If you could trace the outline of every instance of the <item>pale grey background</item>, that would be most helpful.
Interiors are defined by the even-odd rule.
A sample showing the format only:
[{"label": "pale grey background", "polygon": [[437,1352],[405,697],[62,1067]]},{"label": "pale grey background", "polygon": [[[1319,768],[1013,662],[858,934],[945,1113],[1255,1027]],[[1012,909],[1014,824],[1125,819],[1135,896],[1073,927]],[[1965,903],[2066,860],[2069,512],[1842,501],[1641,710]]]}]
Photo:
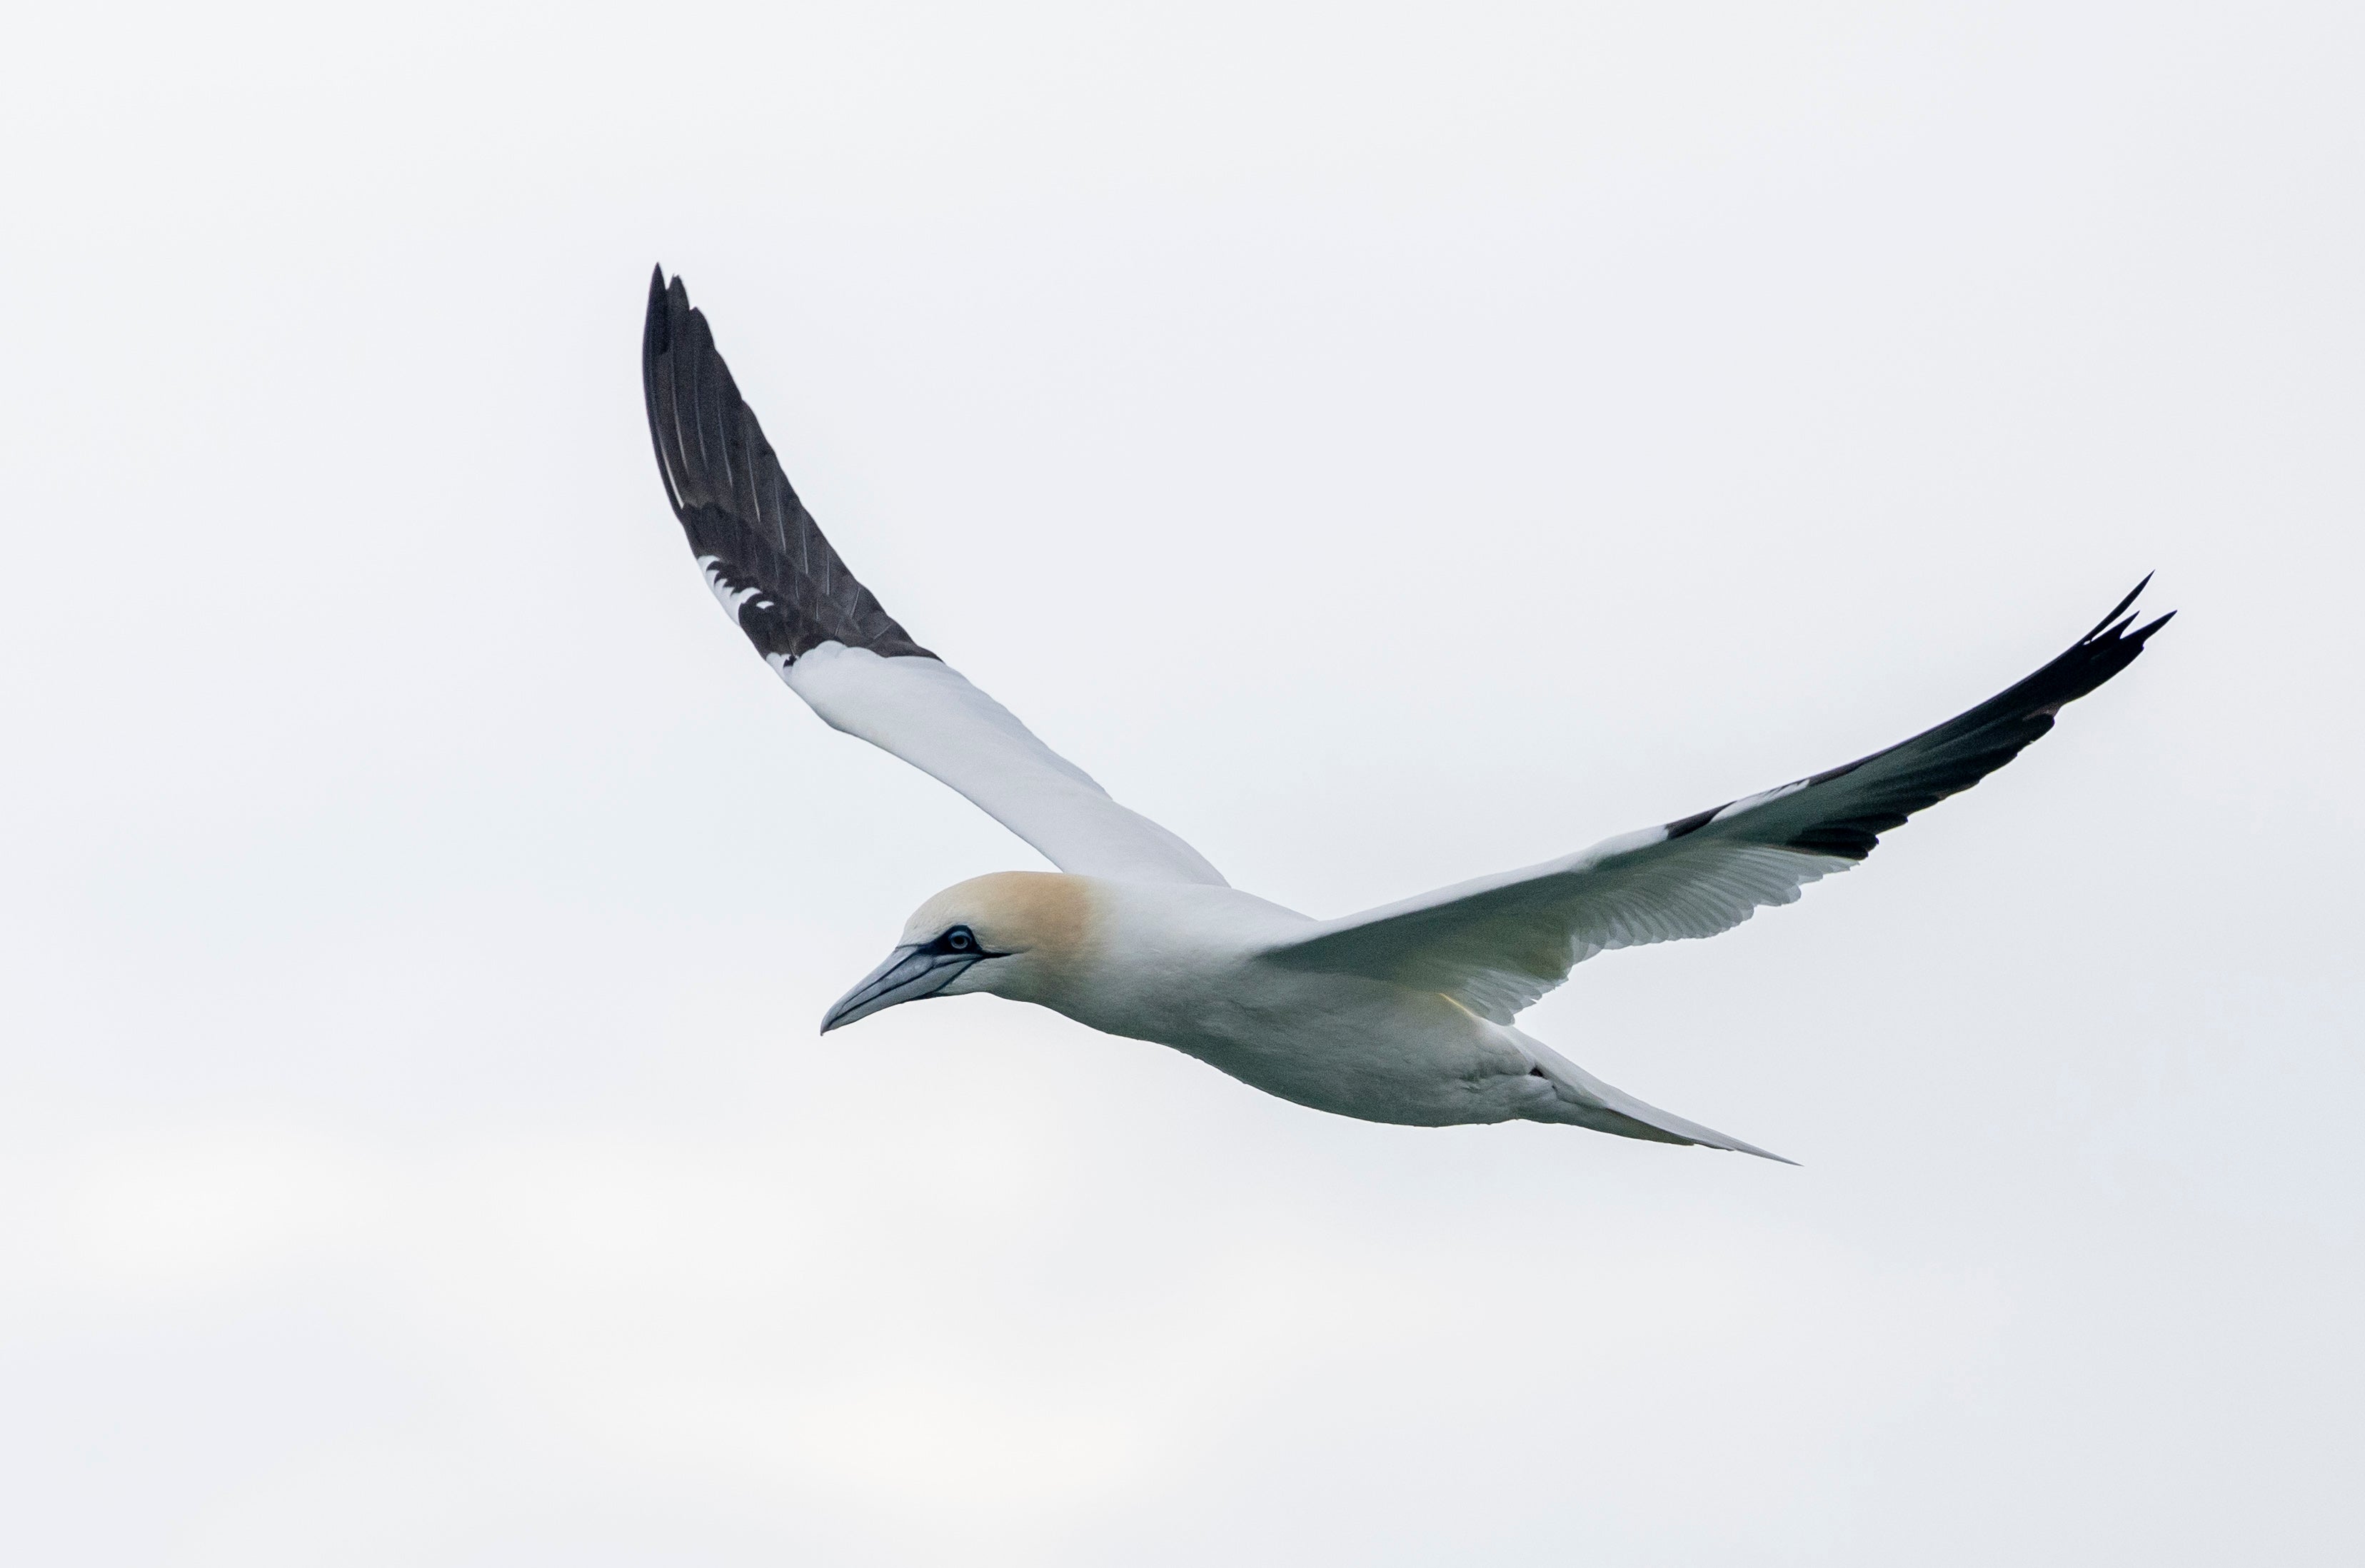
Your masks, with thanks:
[{"label": "pale grey background", "polygon": [[[2365,14],[2353,5],[1845,5],[508,7],[54,7],[12,19],[0,125],[5,888],[0,939],[0,1511],[11,1560],[49,1564],[2335,1563],[2359,1560],[2361,1186],[2358,639]],[[1868,867],[1727,937],[1590,964],[1529,1024],[1615,1083],[1805,1161],[1803,1170],[1540,1127],[1417,1131],[1347,1124],[1256,1095],[1182,1058],[985,999],[911,1008],[817,1043],[813,1022],[937,885],[1033,857],[941,788],[814,722],[716,614],[660,499],[634,361],[648,265],[682,269],[815,512],[892,610],[1088,768],[1257,891],[1327,914],[1566,850],[1853,756],[1958,711],[2050,656],[2149,567],[2171,631],[2010,770],[1896,834]]]}]

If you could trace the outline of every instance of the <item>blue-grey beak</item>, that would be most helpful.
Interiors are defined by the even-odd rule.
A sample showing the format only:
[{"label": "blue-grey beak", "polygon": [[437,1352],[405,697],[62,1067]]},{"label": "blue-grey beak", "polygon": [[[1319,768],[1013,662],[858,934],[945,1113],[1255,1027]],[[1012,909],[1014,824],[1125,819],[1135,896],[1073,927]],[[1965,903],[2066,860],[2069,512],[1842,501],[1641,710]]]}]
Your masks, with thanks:
[{"label": "blue-grey beak", "polygon": [[918,944],[898,947],[881,965],[837,1002],[825,1015],[820,1027],[823,1034],[903,1002],[927,997],[939,991],[983,955],[974,952],[957,953],[935,952]]}]

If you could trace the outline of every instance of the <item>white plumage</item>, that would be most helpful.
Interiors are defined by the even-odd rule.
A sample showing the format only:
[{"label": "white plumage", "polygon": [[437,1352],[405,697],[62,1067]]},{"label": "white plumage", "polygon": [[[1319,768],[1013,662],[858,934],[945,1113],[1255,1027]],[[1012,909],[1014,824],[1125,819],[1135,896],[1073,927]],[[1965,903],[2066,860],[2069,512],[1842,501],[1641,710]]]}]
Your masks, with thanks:
[{"label": "white plumage", "polygon": [[768,661],[826,722],[898,756],[962,794],[1063,870],[1125,880],[1192,882],[1224,886],[1222,876],[1179,836],[1113,801],[1086,773],[1050,749],[1003,706],[937,658],[911,656],[881,657],[867,649],[828,642],[792,660],[775,654]]},{"label": "white plumage", "polygon": [[1234,889],[1182,839],[1124,806],[898,625],[846,567],[803,508],[679,283],[659,272],[653,281],[644,340],[644,393],[660,473],[711,590],[774,669],[828,723],[904,759],[962,794],[1041,853],[1059,871],[999,873],[950,887],[921,905],[886,961],[828,1011],[824,1033],[903,1002],[980,991],[1048,1007],[1103,1032],[1167,1045],[1288,1101],[1368,1120],[1426,1126],[1527,1120],[1582,1126],[1632,1137],[1766,1153],[1607,1086],[1514,1025],[1514,1019],[1585,960],[1610,949],[1719,934],[1866,857],[1884,831],[1995,769],[2051,726],[2059,709],[2124,669],[2168,617],[2134,626],[2133,592],[2064,654],[2008,690],[1947,722],[1854,763],[1523,869],[1485,877],[1351,916],[1319,922]]}]

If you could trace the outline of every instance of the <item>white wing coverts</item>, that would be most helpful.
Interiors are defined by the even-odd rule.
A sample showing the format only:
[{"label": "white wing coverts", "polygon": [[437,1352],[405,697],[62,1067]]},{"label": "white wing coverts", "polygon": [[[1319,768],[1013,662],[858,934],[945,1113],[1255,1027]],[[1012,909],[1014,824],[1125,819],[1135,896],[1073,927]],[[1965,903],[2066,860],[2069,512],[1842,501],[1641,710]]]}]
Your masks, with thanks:
[{"label": "white wing coverts", "polygon": [[950,786],[1067,872],[1126,880],[1225,885],[1222,876],[1180,837],[1113,801],[1089,776],[1045,745],[1009,711],[913,641],[848,571],[797,497],[678,277],[668,286],[660,267],[653,277],[644,338],[643,368],[648,418],[661,476],[711,590],[778,674],[829,724],[879,746]]},{"label": "white wing coverts", "polygon": [[1932,803],[1975,784],[2050,728],[2061,705],[2090,692],[2131,662],[2169,615],[2130,631],[2140,584],[2095,629],[2046,667],[1980,706],[1895,746],[1837,768],[1663,825],[1613,838],[1564,859],[1479,879],[1322,924],[1309,936],[1267,951],[1268,961],[1303,969],[1360,975],[1446,993],[1486,1018],[1504,1024],[1564,980],[1575,964],[1608,949],[1717,935],[1749,918],[1757,908],[1796,902],[1805,885],[1863,860],[1884,833]]}]

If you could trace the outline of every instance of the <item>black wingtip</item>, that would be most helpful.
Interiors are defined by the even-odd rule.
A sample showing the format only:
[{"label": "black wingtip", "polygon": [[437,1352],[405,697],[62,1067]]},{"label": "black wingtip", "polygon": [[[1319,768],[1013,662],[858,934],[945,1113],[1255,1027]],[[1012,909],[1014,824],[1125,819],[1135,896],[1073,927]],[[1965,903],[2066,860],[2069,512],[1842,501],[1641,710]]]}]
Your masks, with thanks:
[{"label": "black wingtip", "polygon": [[2088,633],[2081,642],[2090,642],[2102,636],[2132,606],[2152,579],[2154,573],[2146,573],[2146,577],[2140,581]]},{"label": "black wingtip", "polygon": [[651,355],[666,353],[670,346],[669,313],[667,308],[668,288],[661,263],[653,271],[644,322],[644,353]]},{"label": "black wingtip", "polygon": [[750,409],[737,391],[701,312],[692,308],[681,276],[667,278],[661,264],[653,269],[643,341],[642,378],[654,454],[667,495],[696,556],[703,557],[712,583],[727,583],[734,595],[732,617],[766,657],[790,662],[826,640],[880,655],[931,657],[853,576],[802,506]]}]

